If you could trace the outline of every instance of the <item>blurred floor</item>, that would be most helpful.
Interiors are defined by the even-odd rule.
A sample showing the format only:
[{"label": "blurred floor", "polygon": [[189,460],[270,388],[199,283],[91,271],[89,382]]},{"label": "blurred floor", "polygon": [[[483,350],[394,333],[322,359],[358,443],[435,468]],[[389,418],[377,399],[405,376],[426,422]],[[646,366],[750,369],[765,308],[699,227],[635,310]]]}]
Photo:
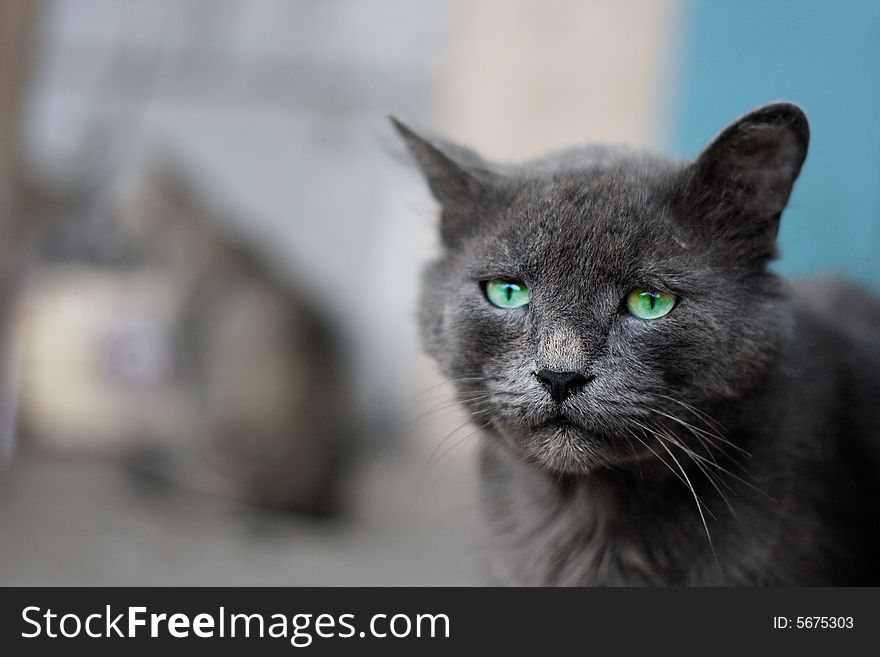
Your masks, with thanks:
[{"label": "blurred floor", "polygon": [[291,515],[259,511],[181,489],[161,488],[130,476],[109,462],[23,457],[0,478],[0,585],[475,585],[484,580],[481,550],[485,546],[476,500],[476,473],[472,471],[474,440],[452,450],[427,469],[434,443],[423,441],[376,458],[354,477],[351,514],[338,520],[315,521]]}]

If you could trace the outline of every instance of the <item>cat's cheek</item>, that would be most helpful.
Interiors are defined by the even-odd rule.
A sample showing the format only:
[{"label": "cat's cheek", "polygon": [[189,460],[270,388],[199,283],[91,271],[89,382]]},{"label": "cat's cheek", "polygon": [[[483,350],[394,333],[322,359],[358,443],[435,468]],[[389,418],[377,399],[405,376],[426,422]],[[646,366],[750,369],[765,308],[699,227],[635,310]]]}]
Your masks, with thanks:
[{"label": "cat's cheek", "polygon": [[447,335],[444,318],[444,313],[438,311],[434,308],[424,308],[423,306],[418,315],[418,320],[423,347],[426,352],[439,363],[443,365],[444,354],[448,353],[445,337]]},{"label": "cat's cheek", "polygon": [[457,318],[456,325],[456,340],[460,347],[476,351],[486,361],[500,360],[512,361],[517,359],[522,351],[522,342],[527,331],[527,322],[524,309],[503,310],[492,308],[485,304],[483,308],[473,309]]}]

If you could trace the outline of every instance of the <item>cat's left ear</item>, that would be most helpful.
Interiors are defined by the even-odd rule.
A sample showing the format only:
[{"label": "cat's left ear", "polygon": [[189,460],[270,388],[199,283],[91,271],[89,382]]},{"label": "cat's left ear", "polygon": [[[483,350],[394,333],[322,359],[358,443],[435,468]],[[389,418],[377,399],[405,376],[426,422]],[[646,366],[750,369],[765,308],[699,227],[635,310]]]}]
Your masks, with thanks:
[{"label": "cat's left ear", "polygon": [[403,139],[426,179],[433,196],[441,203],[442,210],[440,230],[443,241],[448,245],[454,245],[473,230],[478,223],[480,217],[497,197],[500,186],[500,176],[492,170],[491,166],[474,151],[450,142],[424,137],[392,115],[390,120]]},{"label": "cat's left ear", "polygon": [[809,126],[804,112],[794,104],[780,102],[763,106],[741,117],[729,125],[704,149],[692,166],[698,188],[732,213],[738,214],[737,221],[753,222],[772,227],[774,236],[779,216],[786,205],[807,153],[809,138]]}]

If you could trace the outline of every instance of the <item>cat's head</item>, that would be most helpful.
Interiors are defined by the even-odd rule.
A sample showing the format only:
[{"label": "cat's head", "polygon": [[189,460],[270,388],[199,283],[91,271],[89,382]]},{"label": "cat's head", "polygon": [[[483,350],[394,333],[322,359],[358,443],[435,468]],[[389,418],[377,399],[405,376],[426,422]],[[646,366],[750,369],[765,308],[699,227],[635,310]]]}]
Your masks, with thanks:
[{"label": "cat's head", "polygon": [[765,267],[774,256],[778,221],[806,154],[809,134],[806,118],[798,107],[780,102],[757,109],[731,124],[691,163],[619,148],[588,146],[518,165],[494,165],[468,149],[420,136],[400,121],[395,122],[440,204],[443,254],[427,268],[421,289],[419,315],[425,346],[454,384],[475,422],[532,462],[559,473],[583,473],[597,465],[642,458],[650,453],[653,433],[678,421],[701,426],[700,408],[706,403],[735,398],[755,384],[775,352],[781,330],[779,282]]}]

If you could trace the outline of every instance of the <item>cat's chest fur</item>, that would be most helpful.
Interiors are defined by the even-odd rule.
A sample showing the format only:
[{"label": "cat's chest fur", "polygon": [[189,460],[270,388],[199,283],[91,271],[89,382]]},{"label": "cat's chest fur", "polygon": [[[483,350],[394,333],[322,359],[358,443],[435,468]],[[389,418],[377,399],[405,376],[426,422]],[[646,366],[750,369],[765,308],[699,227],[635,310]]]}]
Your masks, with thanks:
[{"label": "cat's chest fur", "polygon": [[492,538],[492,576],[499,583],[526,585],[660,583],[667,580],[664,559],[646,555],[638,531],[627,531],[619,525],[619,503],[606,482],[583,483],[558,480],[521,462],[487,436],[483,446],[481,465],[484,482],[484,500],[488,513]]},{"label": "cat's chest fur", "polygon": [[[679,492],[664,474],[661,481],[647,485],[644,480],[636,480],[628,473],[605,472],[589,479],[563,480],[520,461],[489,437],[484,444],[481,463],[484,481],[484,502],[487,508],[492,536],[491,557],[492,577],[499,583],[522,585],[662,585],[686,583],[697,576],[714,579],[712,549],[690,530],[701,522],[693,507],[679,506]],[[675,555],[689,554],[688,563],[682,563]]]}]

